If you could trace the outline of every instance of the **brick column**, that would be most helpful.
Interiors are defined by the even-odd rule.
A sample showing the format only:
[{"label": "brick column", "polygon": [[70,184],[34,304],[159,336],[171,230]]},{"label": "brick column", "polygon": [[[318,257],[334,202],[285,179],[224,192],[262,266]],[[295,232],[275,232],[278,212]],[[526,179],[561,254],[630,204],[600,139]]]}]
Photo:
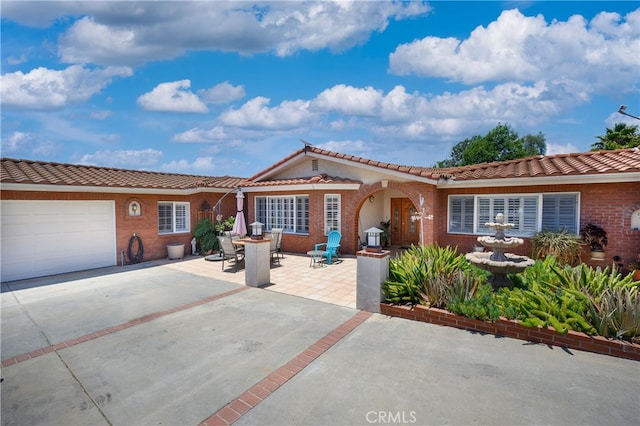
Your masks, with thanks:
[{"label": "brick column", "polygon": [[384,251],[380,253],[373,253],[361,250],[356,253],[357,257],[357,276],[356,299],[356,308],[370,312],[379,313],[382,299],[381,284],[388,278],[390,251]]}]

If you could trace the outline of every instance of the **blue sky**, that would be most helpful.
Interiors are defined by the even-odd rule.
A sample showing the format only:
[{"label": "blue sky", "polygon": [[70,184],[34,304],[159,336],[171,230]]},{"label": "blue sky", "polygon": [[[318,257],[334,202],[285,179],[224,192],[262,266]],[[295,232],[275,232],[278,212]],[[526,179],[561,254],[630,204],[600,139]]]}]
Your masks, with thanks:
[{"label": "blue sky", "polygon": [[1,1],[1,155],[5,157],[217,176],[251,176],[302,147],[300,139],[330,150],[398,164],[431,166],[448,156],[453,145],[466,138],[484,134],[499,123],[509,123],[520,135],[544,133],[548,153],[583,152],[615,122],[639,123],[616,112],[622,103],[630,114],[640,115],[640,9],[637,2],[592,1],[582,2],[371,2],[188,2],[61,2]]}]

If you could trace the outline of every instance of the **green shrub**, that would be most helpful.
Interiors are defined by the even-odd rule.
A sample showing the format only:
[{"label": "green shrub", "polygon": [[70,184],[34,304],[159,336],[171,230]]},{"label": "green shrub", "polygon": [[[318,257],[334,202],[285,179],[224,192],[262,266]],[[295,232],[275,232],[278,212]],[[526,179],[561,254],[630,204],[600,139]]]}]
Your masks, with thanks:
[{"label": "green shrub", "polygon": [[491,285],[485,283],[479,285],[474,293],[463,299],[459,294],[455,295],[448,301],[446,306],[448,310],[456,314],[465,316],[473,319],[497,321],[502,313],[502,309],[496,300],[496,296],[492,289]]},{"label": "green shrub", "polygon": [[535,234],[531,239],[532,251],[532,258],[537,259],[544,259],[550,255],[554,256],[560,264],[573,266],[579,264],[581,260],[581,254],[583,249],[582,242],[579,236],[564,229],[559,231],[545,230]]},{"label": "green shrub", "polygon": [[456,250],[450,247],[440,247],[435,245],[427,246],[413,246],[407,250],[402,255],[390,260],[389,271],[389,278],[383,283],[382,288],[386,301],[394,303],[423,304],[429,306],[443,308],[446,304],[447,296],[457,279],[459,271],[465,274],[483,274],[467,262],[463,255],[458,254]]},{"label": "green shrub", "polygon": [[213,225],[210,219],[204,218],[197,223],[194,228],[193,234],[199,247],[200,253],[205,253],[210,251],[214,251],[219,249],[218,245],[219,245],[215,230]]}]

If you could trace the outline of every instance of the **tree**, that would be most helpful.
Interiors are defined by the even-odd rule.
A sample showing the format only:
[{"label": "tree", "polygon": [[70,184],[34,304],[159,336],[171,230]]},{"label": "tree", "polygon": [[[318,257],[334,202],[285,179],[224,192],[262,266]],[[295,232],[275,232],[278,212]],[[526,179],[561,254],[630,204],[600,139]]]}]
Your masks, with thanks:
[{"label": "tree", "polygon": [[497,161],[503,161],[537,155],[543,155],[546,151],[545,137],[541,132],[536,135],[527,135],[521,138],[515,130],[508,124],[500,124],[483,136],[477,135],[460,142],[453,147],[449,158],[437,163],[437,167],[447,167],[462,166]]},{"label": "tree", "polygon": [[628,125],[625,123],[616,123],[613,129],[609,128],[606,129],[606,134],[602,136],[597,136],[598,141],[591,145],[591,151],[604,150],[612,150],[640,146],[640,134],[638,131],[638,126]]}]

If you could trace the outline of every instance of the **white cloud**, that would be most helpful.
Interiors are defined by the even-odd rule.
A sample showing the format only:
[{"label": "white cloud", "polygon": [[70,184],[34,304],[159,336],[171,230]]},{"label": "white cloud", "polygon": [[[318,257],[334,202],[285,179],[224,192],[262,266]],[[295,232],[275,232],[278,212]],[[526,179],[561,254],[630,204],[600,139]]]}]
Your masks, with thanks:
[{"label": "white cloud", "polygon": [[75,65],[62,70],[53,70],[42,67],[36,68],[25,74],[20,71],[4,74],[0,78],[0,96],[3,106],[39,110],[56,109],[87,100],[99,92],[110,83],[114,77],[127,77],[132,75],[132,69],[125,67],[108,67],[104,69],[89,69],[79,65]]},{"label": "white cloud", "polygon": [[231,102],[243,98],[245,95],[245,90],[243,86],[233,86],[228,81],[216,85],[209,89],[203,89],[196,91],[202,100],[208,103],[219,104]]},{"label": "white cloud", "polygon": [[363,156],[372,151],[371,145],[361,140],[347,140],[343,141],[328,141],[320,144],[314,145],[319,148],[335,152],[350,153],[353,155]]},{"label": "white cloud", "polygon": [[100,111],[94,111],[90,113],[90,118],[97,120],[103,120],[111,116],[112,112],[108,110],[102,110]]},{"label": "white cloud", "polygon": [[219,120],[225,125],[249,129],[257,129],[286,130],[302,126],[309,123],[314,119],[315,115],[308,110],[309,102],[300,100],[290,101],[283,101],[280,105],[270,108],[269,106],[270,99],[263,97],[257,97],[250,100],[237,109],[230,109],[224,112],[219,116]]},{"label": "white cloud", "polygon": [[185,143],[199,143],[206,142],[223,141],[227,137],[224,128],[219,126],[206,130],[205,129],[193,128],[187,131],[174,135],[171,140],[174,142]]},{"label": "white cloud", "polygon": [[162,83],[157,86],[150,92],[145,93],[138,98],[137,102],[140,107],[146,110],[152,111],[171,112],[194,113],[204,113],[208,111],[206,105],[193,93],[187,90],[191,84],[189,79],[179,81]]},{"label": "white cloud", "polygon": [[9,19],[29,25],[44,26],[56,19],[68,16],[79,17],[59,40],[59,54],[63,61],[73,63],[117,64],[135,65],[154,60],[163,60],[177,57],[189,50],[211,50],[237,52],[244,54],[274,52],[280,56],[288,56],[302,50],[330,49],[334,51],[342,51],[366,41],[373,32],[383,31],[390,21],[425,15],[431,8],[424,2],[321,1],[256,3],[225,1],[221,2],[118,2],[116,8],[112,2],[41,2],[36,9],[29,1],[22,5],[9,2],[6,8],[3,2],[3,19]]},{"label": "white cloud", "polygon": [[640,8],[624,17],[614,13],[600,13],[590,23],[577,14],[564,22],[555,21],[546,23],[543,16],[527,17],[515,9],[505,11],[493,22],[486,27],[478,27],[465,39],[429,37],[399,46],[390,55],[390,72],[400,75],[415,74],[421,76],[440,77],[469,84],[489,81],[516,82],[552,81],[558,79],[581,86],[588,92],[609,93],[619,91],[628,91],[638,87],[637,77],[639,69],[637,57],[629,52],[640,52]]},{"label": "white cloud", "polygon": [[238,175],[238,171],[247,170],[250,164],[242,160],[216,158],[209,156],[197,157],[193,162],[186,160],[175,160],[161,165],[160,169],[165,172],[215,176],[221,176],[225,175],[234,176]]},{"label": "white cloud", "polygon": [[10,65],[18,65],[23,63],[27,61],[26,53],[25,55],[24,53],[19,56],[9,56],[7,59],[7,63]]},{"label": "white cloud", "polygon": [[22,148],[26,145],[29,144],[32,139],[32,135],[29,133],[18,131],[14,131],[11,135],[7,137],[2,139],[2,151],[3,155],[7,153],[12,153],[17,151]]},{"label": "white cloud", "polygon": [[348,115],[371,116],[376,115],[382,99],[381,91],[377,90],[370,86],[362,89],[340,84],[320,93],[312,102],[312,107],[317,110],[326,112],[333,111]]},{"label": "white cloud", "polygon": [[130,168],[138,169],[157,165],[162,158],[163,152],[149,148],[142,150],[104,150],[82,156],[79,162],[80,164],[97,165],[113,167]]},{"label": "white cloud", "polygon": [[550,155],[563,154],[580,152],[576,146],[570,143],[564,145],[558,144],[554,144],[546,143],[546,155]]}]

